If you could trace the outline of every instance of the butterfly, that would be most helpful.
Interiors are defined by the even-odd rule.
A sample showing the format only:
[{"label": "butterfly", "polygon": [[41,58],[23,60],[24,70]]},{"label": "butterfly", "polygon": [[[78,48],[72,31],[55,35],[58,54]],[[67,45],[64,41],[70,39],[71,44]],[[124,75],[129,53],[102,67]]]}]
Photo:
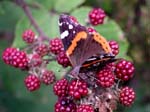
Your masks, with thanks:
[{"label": "butterfly", "polygon": [[59,16],[59,22],[60,36],[62,40],[63,45],[67,55],[73,67],[74,68],[78,68],[78,71],[86,70],[96,68],[106,64],[106,63],[114,61],[115,57],[112,53],[111,49],[107,41],[103,36],[96,32],[92,33],[89,33],[86,27],[81,25],[77,22],[72,19],[69,15],[63,14]]}]

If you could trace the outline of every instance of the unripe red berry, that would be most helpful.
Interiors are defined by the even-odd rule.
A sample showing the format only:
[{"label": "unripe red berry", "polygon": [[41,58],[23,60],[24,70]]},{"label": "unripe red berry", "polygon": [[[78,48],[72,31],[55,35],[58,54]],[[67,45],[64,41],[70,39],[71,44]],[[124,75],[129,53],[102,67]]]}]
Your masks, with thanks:
[{"label": "unripe red berry", "polygon": [[35,48],[35,52],[41,56],[42,57],[48,54],[49,53],[49,49],[47,45],[46,44],[42,44],[40,45]]},{"label": "unripe red berry", "polygon": [[65,52],[63,51],[64,52],[60,52],[57,56],[57,62],[64,67],[67,67],[71,65],[69,60]]},{"label": "unripe red berry", "polygon": [[87,85],[85,82],[78,80],[73,80],[69,85],[69,95],[75,98],[76,99],[80,99],[82,97],[87,95],[88,94],[88,90]]},{"label": "unripe red berry", "polygon": [[106,15],[104,11],[105,10],[103,10],[100,8],[96,8],[92,9],[89,13],[89,19],[91,24],[94,25],[102,24]]},{"label": "unripe red berry", "polygon": [[115,79],[114,75],[111,70],[112,69],[105,68],[104,69],[99,71],[97,74],[98,84],[99,84],[103,87],[107,87],[105,88],[110,87],[114,84],[114,79]]},{"label": "unripe red berry", "polygon": [[53,87],[53,90],[55,94],[56,95],[60,97],[65,96],[68,94],[68,81],[67,80],[63,78],[64,79],[61,79],[57,81],[56,82]]},{"label": "unripe red berry", "polygon": [[94,112],[94,108],[90,105],[84,104],[82,104],[77,107],[77,112]]},{"label": "unripe red berry", "polygon": [[106,66],[106,68],[110,69],[113,73],[115,69],[115,65],[116,66],[114,62],[110,63],[109,62]]},{"label": "unripe red berry", "polygon": [[129,62],[131,61],[124,60],[119,61],[116,65],[115,72],[115,73],[117,77],[118,78],[124,81],[126,81],[132,78],[133,76],[134,71],[135,69],[133,63]]},{"label": "unripe red berry", "polygon": [[78,20],[73,16],[69,16],[73,22],[78,23]]},{"label": "unripe red berry", "polygon": [[88,29],[89,34],[90,33],[95,33],[96,31],[94,28],[90,27]]},{"label": "unripe red berry", "polygon": [[116,55],[119,53],[119,45],[116,41],[112,40],[108,42],[110,43],[109,44],[113,54]]},{"label": "unripe red berry", "polygon": [[64,50],[64,49],[61,39],[57,38],[53,39],[52,39],[49,44],[50,44],[50,51],[55,54],[59,54],[60,52]]},{"label": "unripe red berry", "polygon": [[55,75],[53,71],[48,70],[44,70],[42,74],[42,75],[41,79],[44,84],[48,85],[52,84],[55,80]]},{"label": "unripe red berry", "polygon": [[135,99],[135,93],[133,89],[128,87],[125,87],[121,89],[119,99],[121,103],[125,106],[131,106],[132,102],[133,103]]},{"label": "unripe red berry", "polygon": [[41,65],[42,63],[42,57],[36,53],[34,54],[32,54],[28,56],[29,60],[29,66],[32,67],[36,67]]},{"label": "unripe red berry", "polygon": [[75,103],[71,100],[67,98],[61,98],[56,102],[55,107],[55,112],[76,112],[76,107]]},{"label": "unripe red berry", "polygon": [[31,43],[30,44],[34,42],[35,40],[35,34],[31,29],[27,29],[29,30],[24,31],[22,35],[23,40],[27,43]]},{"label": "unripe red berry", "polygon": [[17,51],[17,49],[15,48],[10,48],[12,47],[8,48],[7,48],[3,51],[2,56],[3,61],[7,64],[11,65],[11,54]]},{"label": "unripe red berry", "polygon": [[17,68],[24,69],[26,69],[28,66],[28,59],[26,53],[23,51],[18,50],[20,49],[12,48],[6,48],[8,49],[4,50],[3,55],[2,57],[5,63]]},{"label": "unripe red berry", "polygon": [[39,78],[35,75],[31,74],[27,76],[24,81],[26,88],[30,91],[34,91],[40,88],[40,83],[41,85]]}]

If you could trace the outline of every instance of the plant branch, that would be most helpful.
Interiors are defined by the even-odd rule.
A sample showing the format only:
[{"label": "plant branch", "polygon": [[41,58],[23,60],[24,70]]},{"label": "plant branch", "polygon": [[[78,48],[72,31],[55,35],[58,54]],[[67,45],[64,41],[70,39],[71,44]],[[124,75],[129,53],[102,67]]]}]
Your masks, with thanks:
[{"label": "plant branch", "polygon": [[30,22],[38,33],[41,40],[49,40],[49,38],[44,34],[43,30],[39,27],[37,23],[33,17],[31,12],[28,6],[24,0],[15,0],[15,3],[22,8],[28,18],[29,18]]}]

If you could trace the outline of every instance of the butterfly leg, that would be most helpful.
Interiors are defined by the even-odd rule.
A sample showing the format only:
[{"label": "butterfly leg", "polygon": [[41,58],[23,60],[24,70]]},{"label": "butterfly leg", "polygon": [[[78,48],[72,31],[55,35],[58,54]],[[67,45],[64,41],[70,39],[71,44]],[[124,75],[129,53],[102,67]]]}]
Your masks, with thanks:
[{"label": "butterfly leg", "polygon": [[81,66],[76,66],[76,67],[72,69],[70,73],[73,77],[78,79],[80,77],[78,77]]}]

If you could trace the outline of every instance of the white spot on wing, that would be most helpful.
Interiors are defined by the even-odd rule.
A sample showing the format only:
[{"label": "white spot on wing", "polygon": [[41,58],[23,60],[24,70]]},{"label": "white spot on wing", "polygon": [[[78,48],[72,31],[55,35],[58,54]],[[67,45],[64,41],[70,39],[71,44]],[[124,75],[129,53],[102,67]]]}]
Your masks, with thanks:
[{"label": "white spot on wing", "polygon": [[73,25],[69,24],[69,29],[73,29]]},{"label": "white spot on wing", "polygon": [[87,59],[87,61],[92,61],[97,59],[95,58],[91,58]]},{"label": "white spot on wing", "polygon": [[63,23],[58,21],[58,25],[61,26],[62,26]]},{"label": "white spot on wing", "polygon": [[101,59],[104,58],[104,55],[101,55],[100,57]]},{"label": "white spot on wing", "polygon": [[75,33],[75,31],[72,32]]},{"label": "white spot on wing", "polygon": [[61,39],[63,39],[70,34],[69,33],[67,30],[62,33],[61,34]]}]

